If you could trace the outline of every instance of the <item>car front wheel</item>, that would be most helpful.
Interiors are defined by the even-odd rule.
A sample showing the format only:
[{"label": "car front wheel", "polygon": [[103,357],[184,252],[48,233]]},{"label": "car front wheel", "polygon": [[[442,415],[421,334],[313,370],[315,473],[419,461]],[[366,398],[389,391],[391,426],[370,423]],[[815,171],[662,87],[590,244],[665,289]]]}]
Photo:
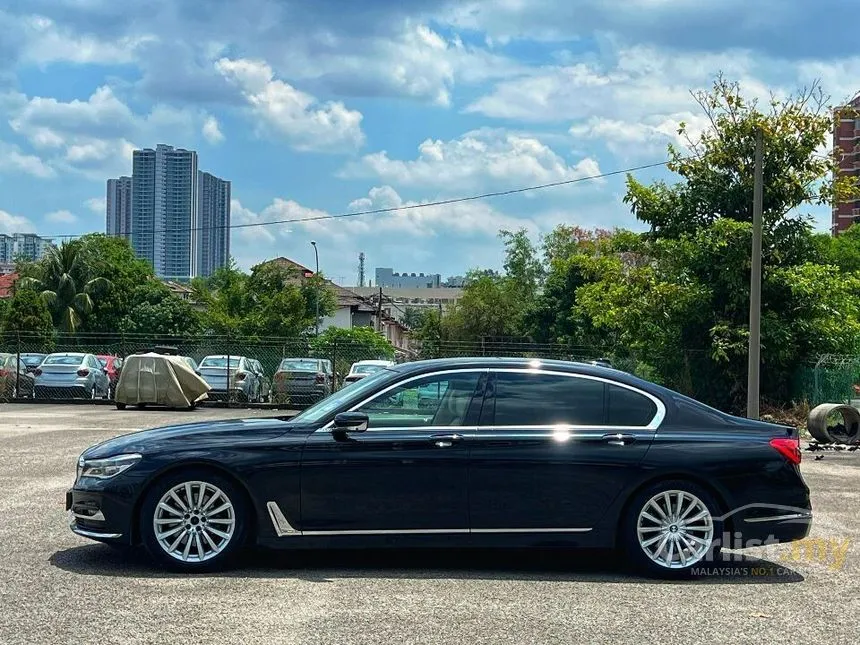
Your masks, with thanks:
[{"label": "car front wheel", "polygon": [[678,480],[657,483],[641,491],[631,500],[623,523],[621,539],[627,558],[636,569],[647,575],[665,578],[680,578],[690,576],[696,569],[711,566],[719,557],[723,526],[718,505],[711,494],[704,488],[688,481]]},{"label": "car front wheel", "polygon": [[162,566],[176,570],[190,572],[220,569],[229,563],[243,544],[247,527],[247,507],[243,493],[232,482],[216,473],[201,469],[188,469],[168,476],[155,483],[147,492],[141,508],[140,522],[141,534],[145,547],[154,560]]}]

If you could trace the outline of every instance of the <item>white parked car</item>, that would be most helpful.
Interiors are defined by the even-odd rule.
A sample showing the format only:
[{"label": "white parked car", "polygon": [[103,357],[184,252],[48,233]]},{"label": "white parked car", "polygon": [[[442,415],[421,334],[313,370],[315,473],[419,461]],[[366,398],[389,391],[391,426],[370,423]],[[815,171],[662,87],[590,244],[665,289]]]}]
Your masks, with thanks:
[{"label": "white parked car", "polygon": [[364,360],[356,362],[352,365],[350,371],[344,380],[344,385],[348,385],[380,370],[394,366],[396,362],[388,360]]}]

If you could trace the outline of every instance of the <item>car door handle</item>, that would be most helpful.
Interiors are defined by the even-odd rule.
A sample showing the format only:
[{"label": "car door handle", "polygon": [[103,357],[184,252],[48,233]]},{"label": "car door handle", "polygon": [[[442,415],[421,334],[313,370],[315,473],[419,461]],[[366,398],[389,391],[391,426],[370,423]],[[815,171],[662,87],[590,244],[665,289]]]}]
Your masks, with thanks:
[{"label": "car door handle", "polygon": [[462,435],[454,433],[450,434],[435,434],[430,437],[430,439],[436,447],[444,448],[449,447],[463,439]]},{"label": "car door handle", "polygon": [[601,437],[602,442],[612,445],[625,446],[634,443],[636,440],[636,435],[628,434],[614,433],[616,434],[606,434]]}]

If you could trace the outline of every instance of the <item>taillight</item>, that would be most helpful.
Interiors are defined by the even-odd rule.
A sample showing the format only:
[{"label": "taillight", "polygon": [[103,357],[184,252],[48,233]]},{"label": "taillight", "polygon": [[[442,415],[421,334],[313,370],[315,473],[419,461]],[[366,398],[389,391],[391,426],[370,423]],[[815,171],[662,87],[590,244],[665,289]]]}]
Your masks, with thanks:
[{"label": "taillight", "polygon": [[235,380],[238,381],[242,381],[247,377],[246,373],[241,372],[237,372],[235,375]]},{"label": "taillight", "polygon": [[4,377],[3,378],[7,377],[10,373],[10,372],[4,369],[0,369],[0,377]]},{"label": "taillight", "polygon": [[34,374],[37,376],[41,376],[43,372],[42,371],[39,367],[34,370]]},{"label": "taillight", "polygon": [[315,380],[315,384],[324,384],[325,382],[325,375],[321,373],[317,373],[316,376]]},{"label": "taillight", "polygon": [[277,381],[282,381],[286,379],[286,374],[282,372],[276,372],[273,378]]},{"label": "taillight", "polygon": [[85,368],[84,368],[77,370],[77,375],[81,377],[85,377],[89,375],[89,369]]},{"label": "taillight", "polygon": [[797,465],[801,463],[802,455],[800,448],[799,438],[775,438],[770,440],[769,445],[781,453],[790,463]]}]

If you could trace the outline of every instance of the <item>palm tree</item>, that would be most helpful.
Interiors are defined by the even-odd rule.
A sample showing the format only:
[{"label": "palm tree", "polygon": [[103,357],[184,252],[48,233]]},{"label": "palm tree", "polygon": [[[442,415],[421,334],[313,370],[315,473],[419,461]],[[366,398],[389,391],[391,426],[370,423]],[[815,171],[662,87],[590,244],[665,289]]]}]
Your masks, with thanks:
[{"label": "palm tree", "polygon": [[64,242],[58,247],[51,247],[44,258],[36,265],[35,276],[21,278],[18,286],[36,290],[52,313],[54,324],[61,332],[75,333],[80,325],[84,316],[92,312],[93,304],[91,294],[96,294],[111,284],[105,277],[91,277],[89,268],[85,261],[85,254],[80,244],[73,242]]}]

